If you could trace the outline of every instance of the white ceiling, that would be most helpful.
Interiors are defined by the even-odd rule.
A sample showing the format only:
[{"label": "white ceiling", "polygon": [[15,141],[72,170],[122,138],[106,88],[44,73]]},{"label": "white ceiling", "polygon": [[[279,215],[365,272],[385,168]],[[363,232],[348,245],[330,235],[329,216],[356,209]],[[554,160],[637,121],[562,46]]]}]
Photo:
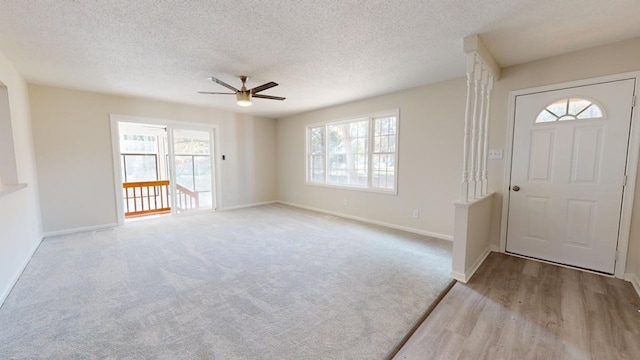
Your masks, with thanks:
[{"label": "white ceiling", "polygon": [[[30,82],[93,91],[150,97],[272,117],[280,117],[418,86],[464,75],[463,37],[478,32],[501,66],[506,66],[640,36],[640,6],[637,0],[299,0],[174,1],[138,0],[73,1],[68,0],[0,0],[0,50]],[[234,75],[249,74],[248,88],[270,81],[281,84],[263,94],[288,97],[284,102],[256,99],[250,109],[237,106],[232,96],[199,95],[197,91],[227,91],[224,87],[206,80],[206,76],[215,76],[237,87],[241,84]]]}]

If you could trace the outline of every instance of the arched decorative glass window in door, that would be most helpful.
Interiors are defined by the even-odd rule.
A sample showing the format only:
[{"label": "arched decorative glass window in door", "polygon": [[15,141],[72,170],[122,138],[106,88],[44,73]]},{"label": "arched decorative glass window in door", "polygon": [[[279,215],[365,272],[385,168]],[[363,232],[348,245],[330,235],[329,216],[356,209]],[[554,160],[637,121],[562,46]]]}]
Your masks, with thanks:
[{"label": "arched decorative glass window in door", "polygon": [[544,123],[560,121],[576,120],[597,119],[604,118],[604,113],[601,107],[594,102],[583,98],[566,98],[557,101],[551,104],[541,111],[536,118],[535,123]]}]

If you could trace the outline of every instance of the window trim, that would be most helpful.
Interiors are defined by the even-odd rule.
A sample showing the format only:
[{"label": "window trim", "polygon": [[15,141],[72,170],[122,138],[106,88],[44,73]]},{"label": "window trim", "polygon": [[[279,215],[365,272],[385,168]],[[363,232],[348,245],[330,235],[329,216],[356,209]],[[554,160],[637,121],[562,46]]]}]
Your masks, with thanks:
[{"label": "window trim", "polygon": [[[306,124],[304,128],[305,132],[305,150],[304,154],[305,160],[305,179],[304,184],[307,185],[327,188],[353,190],[382,194],[393,195],[397,195],[399,185],[398,181],[399,175],[400,121],[400,109],[394,109],[350,117],[337,120],[312,123]],[[330,125],[337,125],[354,122],[368,120],[369,126],[367,139],[368,143],[367,159],[368,163],[367,170],[367,183],[366,187],[359,186],[355,185],[327,183],[328,163],[328,143],[329,137],[327,133],[327,127]],[[395,156],[394,188],[390,189],[376,188],[372,186],[373,165],[372,161],[374,153],[374,119],[387,116],[395,116],[396,120],[396,137]],[[315,182],[310,180],[311,174],[310,164],[311,150],[310,133],[312,128],[325,127],[324,152],[324,183]]]}]

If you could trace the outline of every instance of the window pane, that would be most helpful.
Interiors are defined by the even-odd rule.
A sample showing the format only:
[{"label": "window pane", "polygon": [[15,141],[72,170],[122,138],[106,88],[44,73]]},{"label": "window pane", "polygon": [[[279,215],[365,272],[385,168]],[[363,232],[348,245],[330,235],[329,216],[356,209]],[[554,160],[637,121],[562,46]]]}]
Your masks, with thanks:
[{"label": "window pane", "polygon": [[324,154],[325,148],[324,150],[325,144],[325,128],[323,125],[322,127],[310,128],[310,149],[312,154]]},{"label": "window pane", "polygon": [[329,156],[329,176],[328,181],[334,183],[347,184],[347,180],[345,174],[346,164],[344,155],[340,154],[334,154]]},{"label": "window pane", "polygon": [[311,173],[310,180],[314,182],[324,182],[324,175],[325,171],[324,156],[322,155],[313,155],[311,158]]},{"label": "window pane", "polygon": [[175,160],[176,184],[184,187],[190,190],[194,191],[195,183],[194,185],[193,168],[193,156],[184,156],[176,155]]},{"label": "window pane", "polygon": [[124,182],[130,182],[153,181],[157,180],[157,170],[156,155],[135,155],[123,154],[122,156],[123,168],[125,177]]},{"label": "window pane", "polygon": [[[393,189],[393,180],[395,168],[390,162],[392,158],[395,162],[397,123],[397,119],[394,115],[389,117],[377,118],[374,123],[374,134],[379,134],[374,136],[373,140],[375,145],[374,153],[373,157],[374,161],[374,165],[371,178],[372,187],[376,188]],[[383,156],[379,156],[375,154],[387,154]],[[391,173],[391,178],[386,174]]]},{"label": "window pane", "polygon": [[210,191],[206,191],[204,192],[198,192],[198,195],[199,207],[210,207],[213,205],[212,198],[212,192]]},{"label": "window pane", "polygon": [[176,203],[175,205],[178,212],[211,208],[213,199],[212,190],[211,141],[211,134],[209,131],[188,129],[175,129],[172,131],[173,137],[172,145],[174,149],[175,177],[176,192],[175,195]]},{"label": "window pane", "polygon": [[368,120],[332,125],[328,125],[329,137],[329,173],[328,182],[345,185],[366,186],[367,184],[368,169],[367,158],[368,124]]},{"label": "window pane", "polygon": [[211,155],[209,133],[205,131],[193,130],[185,130],[182,129],[174,131],[174,150],[175,154],[184,155]]},{"label": "window pane", "polygon": [[558,118],[551,113],[545,109],[543,110],[542,110],[536,119],[535,123],[548,122],[553,122],[557,120]]},{"label": "window pane", "polygon": [[573,98],[569,100],[569,109],[568,113],[572,115],[576,115],[583,110],[588,106],[591,105],[591,101],[590,101],[583,99],[577,98]]},{"label": "window pane", "polygon": [[590,105],[588,108],[578,115],[578,119],[585,119],[600,118],[604,117],[604,115],[601,108],[595,104]]},{"label": "window pane", "polygon": [[156,136],[138,135],[123,134],[120,138],[120,149],[121,153],[149,153],[154,154],[158,153],[158,145]]},{"label": "window pane", "polygon": [[195,172],[194,177],[195,187],[195,191],[200,192],[204,192],[211,191],[211,181],[212,183],[211,174],[212,174],[211,167],[211,161],[210,156],[194,156],[194,168]]},{"label": "window pane", "polygon": [[195,184],[195,190],[198,194],[198,207],[211,207],[213,204],[213,198],[211,190],[211,157],[199,155],[200,156],[193,156],[193,161],[195,174],[194,175],[193,180]]},{"label": "window pane", "polygon": [[559,117],[567,113],[567,111],[568,99],[562,99],[548,106],[547,109],[548,110]]},{"label": "window pane", "polygon": [[378,155],[373,155],[373,162],[374,166],[372,172],[372,185],[377,188],[392,189],[395,187],[394,179],[395,171],[395,154],[382,154]]},{"label": "window pane", "polygon": [[535,122],[538,123],[560,121],[566,121],[588,119],[594,119],[603,118],[604,116],[602,109],[596,104],[589,100],[578,98],[571,98],[567,99],[563,99],[555,102],[539,113]]},{"label": "window pane", "polygon": [[344,125],[328,125],[329,139],[328,137],[329,147],[328,152],[331,154],[342,153],[344,149],[343,147],[344,129]]}]

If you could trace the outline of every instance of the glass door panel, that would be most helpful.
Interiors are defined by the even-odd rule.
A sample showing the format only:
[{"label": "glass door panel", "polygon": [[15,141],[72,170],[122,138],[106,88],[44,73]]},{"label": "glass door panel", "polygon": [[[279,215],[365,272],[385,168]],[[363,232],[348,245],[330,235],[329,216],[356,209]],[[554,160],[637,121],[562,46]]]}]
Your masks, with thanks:
[{"label": "glass door panel", "polygon": [[174,208],[177,213],[190,211],[212,209],[213,204],[212,185],[212,157],[211,132],[203,130],[173,129],[172,134],[174,169],[174,184],[173,189],[175,196]]}]

